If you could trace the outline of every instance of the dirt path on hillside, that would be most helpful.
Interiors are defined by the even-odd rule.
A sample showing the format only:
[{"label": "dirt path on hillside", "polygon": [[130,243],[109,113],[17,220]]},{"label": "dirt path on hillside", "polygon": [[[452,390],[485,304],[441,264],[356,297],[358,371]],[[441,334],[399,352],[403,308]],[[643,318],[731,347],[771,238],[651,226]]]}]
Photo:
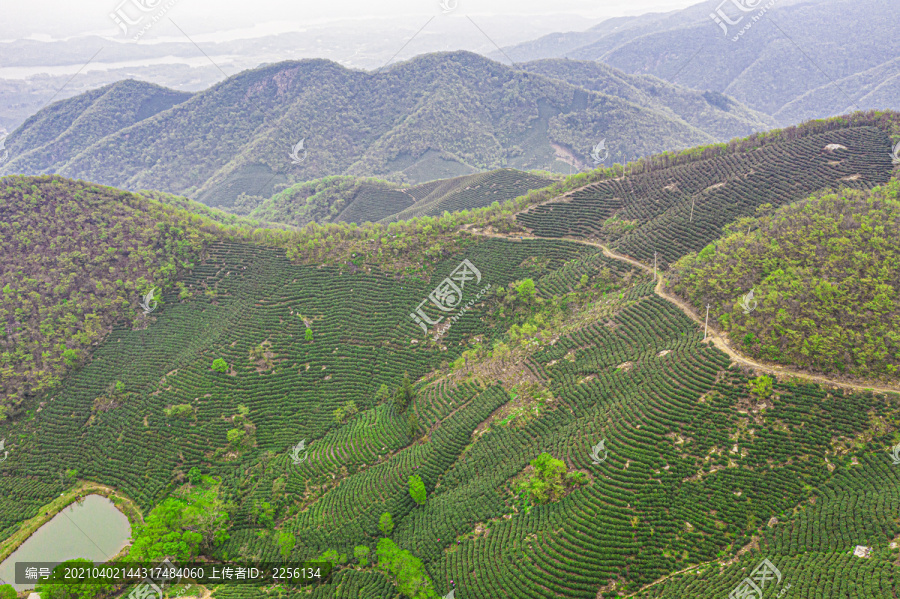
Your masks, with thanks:
[{"label": "dirt path on hillside", "polygon": [[[870,390],[882,393],[900,393],[900,386],[885,386],[879,383],[871,383],[867,381],[847,382],[835,380],[824,376],[793,369],[774,364],[755,361],[739,353],[728,344],[727,337],[710,325],[708,329],[708,339],[719,349],[727,354],[735,362],[761,372],[782,377],[794,377],[811,381],[822,385],[861,391]],[[654,292],[663,299],[675,305],[693,321],[703,327],[705,319],[700,317],[687,303],[666,291],[664,279],[660,275]],[[652,274],[653,268],[625,255],[616,252],[598,242],[569,237],[563,237],[559,239],[600,248],[605,256],[627,263]],[[472,228],[469,224],[463,227],[475,234],[504,239],[511,241],[547,239],[530,235],[502,234]]]}]

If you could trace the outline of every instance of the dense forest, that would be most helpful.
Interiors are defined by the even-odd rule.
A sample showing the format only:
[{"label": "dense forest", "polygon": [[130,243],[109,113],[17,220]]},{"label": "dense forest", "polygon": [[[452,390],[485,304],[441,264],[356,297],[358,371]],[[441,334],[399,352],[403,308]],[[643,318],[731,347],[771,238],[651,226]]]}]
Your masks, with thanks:
[{"label": "dense forest", "polygon": [[6,177],[0,181],[0,293],[0,388],[4,397],[3,410],[14,409],[25,395],[37,393],[55,385],[66,368],[77,366],[89,357],[91,347],[105,337],[113,323],[124,317],[138,324],[142,318],[137,310],[139,299],[155,288],[153,302],[161,302],[165,287],[177,293],[179,273],[190,269],[201,257],[206,244],[225,233],[200,217],[121,191],[55,177]]},{"label": "dense forest", "polygon": [[711,304],[710,312],[734,342],[746,355],[821,372],[866,378],[885,377],[896,381],[900,364],[900,272],[896,267],[900,262],[900,183],[896,181],[869,191],[845,189],[838,192],[820,193],[810,198],[762,215],[740,219],[727,228],[730,233],[696,253],[687,254],[674,265],[670,277],[673,290],[699,308]]}]

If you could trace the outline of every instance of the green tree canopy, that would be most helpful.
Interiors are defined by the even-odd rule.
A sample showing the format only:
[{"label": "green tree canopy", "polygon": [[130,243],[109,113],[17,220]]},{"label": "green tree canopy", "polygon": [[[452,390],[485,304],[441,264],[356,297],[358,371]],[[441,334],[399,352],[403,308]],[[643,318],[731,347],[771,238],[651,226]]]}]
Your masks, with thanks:
[{"label": "green tree canopy", "polygon": [[567,468],[564,462],[554,458],[548,453],[544,452],[529,463],[534,467],[534,472],[527,483],[526,487],[535,503],[542,504],[553,501],[561,497],[565,490],[564,479]]},{"label": "green tree canopy", "polygon": [[411,497],[418,504],[423,506],[426,502],[426,490],[425,485],[422,479],[419,475],[415,475],[409,477],[409,489]]},{"label": "green tree canopy", "polygon": [[527,302],[533,299],[535,295],[535,284],[532,278],[527,278],[518,283],[516,287],[517,298]]},{"label": "green tree canopy", "polygon": [[[92,599],[96,597],[106,596],[114,588],[113,584],[105,580],[88,577],[78,582],[72,583],[62,583],[38,582],[35,587],[35,592],[43,599]],[[53,575],[62,576],[66,567],[91,567],[95,564],[90,560],[79,558],[63,562],[54,568]],[[16,596],[13,590],[12,598]],[[3,585],[8,588],[11,585]]]},{"label": "green tree canopy", "polygon": [[390,536],[391,533],[394,527],[391,514],[389,512],[385,512],[380,516],[379,523],[379,530],[383,532],[386,536]]},{"label": "green tree canopy", "polygon": [[279,533],[278,540],[279,550],[280,554],[283,559],[288,559],[296,543],[295,535],[287,531],[282,531]]},{"label": "green tree canopy", "polygon": [[195,557],[228,539],[229,516],[225,506],[218,493],[219,483],[211,477],[203,476],[200,485],[194,486],[185,485],[154,508],[147,517],[144,524],[136,527],[135,540],[129,552],[130,556],[138,561],[154,561],[172,555],[178,560],[188,560]]},{"label": "green tree canopy", "polygon": [[381,538],[377,544],[376,551],[379,567],[394,577],[399,591],[411,599],[437,599],[439,595],[434,591],[431,581],[426,575],[424,565],[421,560],[417,558],[408,551],[400,549],[394,542],[387,538]]}]

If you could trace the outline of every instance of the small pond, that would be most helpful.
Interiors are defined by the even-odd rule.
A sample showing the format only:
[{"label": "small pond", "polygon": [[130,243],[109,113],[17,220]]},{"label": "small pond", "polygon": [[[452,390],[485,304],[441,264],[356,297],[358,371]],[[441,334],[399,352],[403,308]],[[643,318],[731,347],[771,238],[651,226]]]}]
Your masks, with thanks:
[{"label": "small pond", "polygon": [[34,584],[18,585],[14,583],[15,561],[44,562],[58,562],[76,558],[86,558],[96,562],[106,561],[116,554],[127,544],[131,534],[130,524],[126,516],[120,512],[110,500],[100,495],[88,495],[81,504],[72,503],[46,523],[13,552],[0,566],[0,580],[13,585],[18,591],[33,588]]}]

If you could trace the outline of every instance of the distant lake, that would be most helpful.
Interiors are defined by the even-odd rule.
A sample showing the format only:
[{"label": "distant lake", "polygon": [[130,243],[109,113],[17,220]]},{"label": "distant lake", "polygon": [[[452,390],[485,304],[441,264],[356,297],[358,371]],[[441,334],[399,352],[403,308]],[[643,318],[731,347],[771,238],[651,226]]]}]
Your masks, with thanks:
[{"label": "distant lake", "polygon": [[131,535],[131,529],[127,517],[119,511],[108,498],[98,495],[88,495],[81,504],[73,503],[65,508],[39,529],[0,565],[0,578],[3,582],[12,584],[17,591],[33,588],[34,584],[18,585],[14,583],[16,561],[57,562],[77,558],[86,558],[96,562],[104,562],[120,551],[127,543]]}]

